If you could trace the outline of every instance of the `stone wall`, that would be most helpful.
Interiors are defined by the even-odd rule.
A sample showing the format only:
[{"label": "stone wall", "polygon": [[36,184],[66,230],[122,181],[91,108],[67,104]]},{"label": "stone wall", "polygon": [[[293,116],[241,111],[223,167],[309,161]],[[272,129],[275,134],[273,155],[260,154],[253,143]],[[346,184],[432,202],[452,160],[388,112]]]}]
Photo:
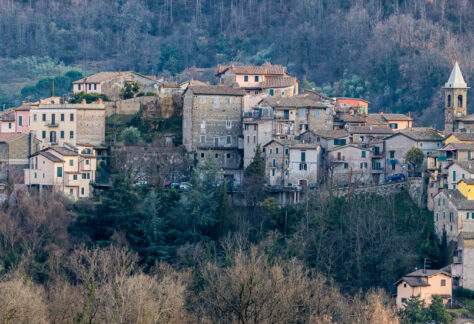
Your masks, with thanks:
[{"label": "stone wall", "polygon": [[139,112],[141,107],[145,117],[150,117],[169,118],[173,116],[180,115],[182,110],[182,98],[178,95],[174,95],[168,94],[166,95],[137,97],[131,99],[105,102],[106,112],[106,116],[110,116],[114,114],[118,114],[133,115]]},{"label": "stone wall", "polygon": [[112,165],[113,168],[124,173],[130,173],[135,181],[145,181],[149,184],[154,184],[158,182],[160,176],[165,181],[179,182],[189,179],[193,164],[193,160],[191,156],[185,152],[184,148],[178,147],[133,146],[126,147],[111,147]]}]

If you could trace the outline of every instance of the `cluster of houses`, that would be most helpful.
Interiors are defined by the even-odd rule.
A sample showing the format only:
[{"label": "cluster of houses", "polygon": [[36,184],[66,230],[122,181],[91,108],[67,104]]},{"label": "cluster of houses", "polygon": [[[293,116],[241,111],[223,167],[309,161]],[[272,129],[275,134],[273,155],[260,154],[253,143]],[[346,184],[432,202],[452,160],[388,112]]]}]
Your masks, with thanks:
[{"label": "cluster of houses", "polygon": [[[445,98],[445,131],[413,126],[413,119],[408,115],[391,113],[369,113],[369,102],[359,98],[330,98],[313,90],[299,89],[298,79],[289,74],[284,66],[267,63],[260,66],[229,65],[217,67],[217,85],[194,81],[181,83],[165,81],[131,71],[103,72],[73,82],[73,92],[105,94],[110,100],[119,101],[122,88],[129,83],[139,83],[141,91],[158,95],[180,94],[183,98],[182,117],[183,147],[198,165],[210,157],[215,158],[226,180],[237,188],[242,182],[244,170],[260,151],[265,162],[266,189],[278,195],[280,204],[301,202],[300,194],[322,184],[337,186],[360,185],[379,185],[391,180],[395,176],[406,178],[410,175],[426,176],[429,180],[427,187],[427,207],[433,211],[436,233],[456,246],[456,255],[450,269],[434,270],[419,270],[405,276],[396,283],[398,288],[397,304],[401,307],[409,296],[419,294],[429,303],[433,295],[441,295],[446,302],[451,299],[452,287],[462,286],[474,290],[474,115],[467,115],[467,87],[457,62],[444,88]],[[95,180],[97,168],[107,149],[105,141],[105,124],[106,110],[103,102],[72,104],[59,97],[52,97],[4,111],[0,119],[0,181],[11,180],[40,190],[47,188],[62,192],[74,199],[92,196],[91,185]],[[414,170],[406,160],[406,153],[413,147],[420,149],[425,157],[420,170]]]}]

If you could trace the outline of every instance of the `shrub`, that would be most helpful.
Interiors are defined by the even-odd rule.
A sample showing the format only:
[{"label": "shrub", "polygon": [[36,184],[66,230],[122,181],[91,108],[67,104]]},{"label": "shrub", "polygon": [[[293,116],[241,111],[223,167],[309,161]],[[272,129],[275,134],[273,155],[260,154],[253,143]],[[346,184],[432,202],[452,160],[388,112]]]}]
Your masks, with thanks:
[{"label": "shrub", "polygon": [[132,145],[136,145],[138,142],[140,138],[140,133],[138,129],[134,127],[128,127],[123,130],[121,134],[121,138],[125,145],[129,146]]}]

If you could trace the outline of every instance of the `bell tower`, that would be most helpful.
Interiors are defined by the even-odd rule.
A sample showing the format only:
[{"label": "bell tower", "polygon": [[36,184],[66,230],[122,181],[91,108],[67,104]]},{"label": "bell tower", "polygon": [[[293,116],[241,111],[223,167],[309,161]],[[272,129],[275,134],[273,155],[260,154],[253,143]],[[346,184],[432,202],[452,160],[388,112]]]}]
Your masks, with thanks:
[{"label": "bell tower", "polygon": [[449,78],[444,87],[445,105],[445,130],[447,135],[458,130],[456,119],[458,118],[467,116],[467,91],[469,88],[463,78],[458,62],[456,61]]}]

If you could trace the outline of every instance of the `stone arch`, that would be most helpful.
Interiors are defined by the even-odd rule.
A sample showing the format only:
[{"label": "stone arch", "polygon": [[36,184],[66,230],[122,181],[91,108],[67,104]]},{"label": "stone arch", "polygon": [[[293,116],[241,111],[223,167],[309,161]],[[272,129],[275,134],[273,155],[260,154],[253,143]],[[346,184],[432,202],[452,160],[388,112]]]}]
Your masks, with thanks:
[{"label": "stone arch", "polygon": [[463,107],[463,95],[458,95],[457,102],[457,106],[459,107]]}]

